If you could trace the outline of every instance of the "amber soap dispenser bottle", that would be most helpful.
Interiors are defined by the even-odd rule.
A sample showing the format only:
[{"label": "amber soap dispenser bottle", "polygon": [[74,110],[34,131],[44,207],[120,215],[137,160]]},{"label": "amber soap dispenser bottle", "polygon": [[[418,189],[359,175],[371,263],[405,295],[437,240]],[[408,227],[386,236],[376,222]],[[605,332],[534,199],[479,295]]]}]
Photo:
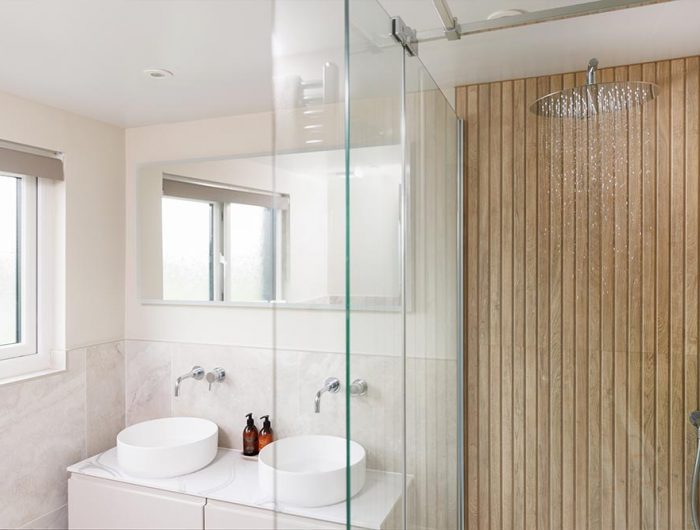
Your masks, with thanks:
[{"label": "amber soap dispenser bottle", "polygon": [[273,432],[269,418],[269,415],[265,415],[260,417],[264,421],[263,426],[259,434],[259,449],[261,450],[267,445],[273,441]]},{"label": "amber soap dispenser bottle", "polygon": [[255,425],[252,412],[246,415],[247,419],[247,424],[243,432],[243,455],[248,456],[256,456],[259,452],[259,442],[258,431]]}]

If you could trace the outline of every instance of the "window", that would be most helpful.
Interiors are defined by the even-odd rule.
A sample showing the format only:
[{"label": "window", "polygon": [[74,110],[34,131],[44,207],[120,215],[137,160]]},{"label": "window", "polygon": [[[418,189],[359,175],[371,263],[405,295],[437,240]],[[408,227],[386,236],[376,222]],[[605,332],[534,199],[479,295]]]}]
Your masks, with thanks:
[{"label": "window", "polygon": [[289,203],[289,197],[261,191],[237,190],[179,180],[163,179],[162,220],[163,299],[185,301],[269,301],[282,299],[281,271],[284,262],[282,256],[284,227]]},{"label": "window", "polygon": [[63,180],[62,154],[56,152],[0,140],[0,384],[65,369],[65,351],[58,330],[65,324],[61,283],[64,269],[63,246],[65,239],[65,226],[59,201],[63,196],[63,188],[58,182]]},{"label": "window", "polygon": [[36,254],[37,234],[36,224],[37,200],[37,177],[19,176],[0,174],[0,360],[35,354],[37,350],[36,280],[37,276]]}]

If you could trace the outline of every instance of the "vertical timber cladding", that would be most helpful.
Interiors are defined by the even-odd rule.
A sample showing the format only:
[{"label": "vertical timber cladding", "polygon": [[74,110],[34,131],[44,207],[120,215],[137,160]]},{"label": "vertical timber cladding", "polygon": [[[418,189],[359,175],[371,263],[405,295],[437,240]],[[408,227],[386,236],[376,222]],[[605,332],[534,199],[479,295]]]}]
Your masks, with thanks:
[{"label": "vertical timber cladding", "polygon": [[698,404],[698,248],[700,57],[601,69],[599,81],[643,80],[658,83],[661,95],[637,112],[622,112],[597,129],[580,122],[538,118],[528,108],[541,95],[585,83],[583,72],[457,87],[458,114],[465,120],[465,294],[466,484],[465,515],[467,528],[670,528],[690,528],[688,490],[697,439],[686,417]]}]

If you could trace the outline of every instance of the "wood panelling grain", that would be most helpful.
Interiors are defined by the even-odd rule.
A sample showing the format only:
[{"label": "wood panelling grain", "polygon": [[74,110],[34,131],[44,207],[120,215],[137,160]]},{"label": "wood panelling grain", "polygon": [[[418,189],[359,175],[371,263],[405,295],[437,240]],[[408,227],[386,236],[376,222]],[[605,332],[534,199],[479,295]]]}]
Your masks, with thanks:
[{"label": "wood panelling grain", "polygon": [[[526,408],[525,433],[525,466],[526,474],[525,497],[525,528],[537,528],[537,486],[538,482],[537,467],[537,418],[538,414],[537,391],[537,239],[537,158],[530,155],[537,150],[537,118],[531,113],[526,111],[525,145],[526,161],[525,188],[525,260],[523,266],[525,273],[525,347],[523,351],[525,358],[525,404]],[[537,97],[537,79],[526,79],[526,95],[525,102],[534,101]],[[467,219],[471,218],[472,213],[467,211]],[[484,203],[479,208],[485,208]]]},{"label": "wood panelling grain", "polygon": [[[513,165],[514,161],[513,148],[513,82],[503,82],[501,91],[502,101],[501,126],[501,193],[500,197],[501,205],[501,301],[500,305],[501,311],[501,410],[500,417],[513,417],[513,276],[512,272],[513,256]],[[513,438],[507,435],[507,427],[503,426],[501,434],[501,484],[502,528],[513,528]]]},{"label": "wood panelling grain", "polygon": [[[700,142],[699,131],[699,107],[700,89],[699,84],[700,58],[694,57],[686,61],[685,84],[685,117],[686,121],[685,134],[685,248],[685,323],[684,327],[685,335],[684,349],[686,362],[685,375],[685,403],[693,403],[698,401],[698,370],[697,353],[698,331],[698,266],[698,239],[692,227],[698,226],[698,213],[700,188],[698,184],[699,172],[698,146]],[[694,457],[697,442],[695,430],[686,422],[685,427],[685,457],[688,462]],[[689,512],[689,489],[692,472],[691,467],[685,467],[685,488],[683,497],[685,504],[684,511]]]},{"label": "wood panelling grain", "polygon": [[[562,194],[562,259],[561,268],[562,286],[561,315],[562,337],[562,367],[561,371],[562,391],[562,459],[561,481],[562,529],[575,529],[576,502],[575,461],[576,426],[575,341],[575,298],[577,289],[574,273],[576,261],[575,244],[575,228],[577,214],[574,169],[576,161],[573,151],[564,151],[561,162],[564,170],[561,184]],[[570,122],[563,125],[562,141],[564,145],[573,145],[575,130]],[[563,88],[572,88],[575,84],[574,74],[565,74],[563,78]],[[585,502],[585,494],[581,500]]]},{"label": "wood panelling grain", "polygon": [[513,530],[525,530],[525,432],[526,427],[525,404],[526,372],[525,355],[525,269],[521,265],[525,260],[525,124],[526,109],[525,100],[525,82],[517,79],[514,83],[513,102],[514,113],[513,122],[513,177],[512,181],[513,203],[513,259],[511,264],[513,277],[513,310],[512,314],[513,326],[513,441]]},{"label": "wood panelling grain", "polygon": [[[656,273],[656,112],[651,109],[642,116],[644,142],[642,146],[642,219],[643,228],[642,237],[642,354],[643,358],[642,375],[642,529],[651,530],[656,526],[656,400],[656,327],[655,323],[656,301],[655,279]],[[656,82],[656,66],[653,62],[642,66],[643,81]]]},{"label": "wood panelling grain", "polygon": [[[478,223],[478,245],[476,258],[478,262],[478,324],[476,332],[479,338],[478,351],[478,376],[479,398],[478,430],[479,436],[479,457],[478,470],[479,492],[479,528],[489,528],[492,511],[501,509],[498,505],[492,506],[490,502],[494,495],[490,487],[493,482],[490,475],[490,430],[489,415],[492,390],[490,386],[489,342],[490,334],[489,280],[490,254],[489,209],[478,208],[478,218],[473,221]],[[489,176],[489,151],[490,97],[490,86],[480,85],[478,91],[477,101],[478,109],[478,152],[478,182],[479,204],[489,204]],[[494,481],[499,477],[493,477]]]},{"label": "wood panelling grain", "polygon": [[657,67],[657,82],[664,87],[655,104],[657,112],[656,165],[657,172],[656,247],[656,369],[656,419],[657,429],[655,462],[656,466],[656,505],[657,527],[662,528],[669,527],[670,517],[669,481],[670,477],[669,454],[670,425],[669,416],[670,403],[669,320],[670,298],[670,266],[669,262],[670,244],[670,157],[669,149],[670,139],[670,62],[658,62]]},{"label": "wood panelling grain", "polygon": [[[628,383],[628,423],[630,427],[627,431],[628,513],[628,528],[641,528],[641,460],[641,404],[642,396],[641,315],[642,299],[641,295],[642,209],[642,179],[641,148],[643,141],[642,135],[641,113],[635,113],[630,118],[628,134],[629,138],[628,198],[629,204],[628,247],[629,251],[626,257],[628,261],[628,348],[630,353],[627,357]],[[629,80],[641,81],[642,73],[640,64],[629,67]]]},{"label": "wood panelling grain", "polygon": [[698,407],[699,253],[700,154],[700,57],[602,69],[601,81],[645,80],[659,84],[660,96],[637,112],[625,112],[585,122],[539,118],[528,110],[538,96],[584,83],[584,73],[567,74],[458,87],[457,109],[465,121],[466,374],[466,522],[468,528],[567,529],[629,528],[664,529],[690,528],[688,486],[697,441],[686,415]]},{"label": "wood panelling grain", "polygon": [[[465,304],[465,317],[471,328],[466,330],[465,337],[467,343],[465,348],[467,376],[465,390],[467,396],[466,419],[466,433],[467,457],[464,464],[473,472],[465,476],[466,492],[467,498],[465,502],[465,525],[470,528],[478,528],[479,518],[479,433],[479,336],[477,328],[479,320],[478,291],[478,222],[470,222],[465,214],[465,271],[466,277],[464,285],[465,292],[471,293]],[[478,88],[472,85],[461,92],[462,98],[466,98],[464,105],[465,134],[464,139],[466,143],[463,160],[465,171],[465,194],[464,209],[474,212],[478,206],[479,195],[478,138]]]}]

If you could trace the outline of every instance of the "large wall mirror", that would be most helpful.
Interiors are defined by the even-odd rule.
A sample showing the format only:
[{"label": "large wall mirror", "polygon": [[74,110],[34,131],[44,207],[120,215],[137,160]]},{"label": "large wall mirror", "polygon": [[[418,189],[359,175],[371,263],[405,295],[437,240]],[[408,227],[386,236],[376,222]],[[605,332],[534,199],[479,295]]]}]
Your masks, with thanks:
[{"label": "large wall mirror", "polygon": [[[184,303],[234,305],[282,304],[292,307],[344,308],[345,299],[345,233],[346,225],[344,151],[337,150],[149,164],[139,167],[140,296],[145,303]],[[370,310],[395,309],[400,303],[400,198],[401,166],[381,161],[399,159],[396,146],[377,146],[358,150],[351,179],[351,199],[354,203],[353,212],[362,212],[362,217],[352,221],[351,245],[359,258],[352,261],[353,307]]]}]

